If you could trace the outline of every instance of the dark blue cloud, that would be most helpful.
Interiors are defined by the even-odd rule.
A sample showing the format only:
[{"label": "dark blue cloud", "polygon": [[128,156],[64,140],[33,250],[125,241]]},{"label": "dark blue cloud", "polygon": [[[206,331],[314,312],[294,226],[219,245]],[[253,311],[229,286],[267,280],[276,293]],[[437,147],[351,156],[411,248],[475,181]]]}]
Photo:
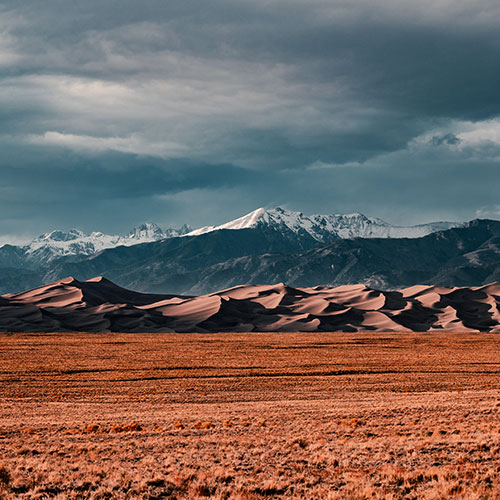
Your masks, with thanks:
[{"label": "dark blue cloud", "polygon": [[495,212],[500,142],[488,129],[500,128],[500,47],[496,37],[500,11],[495,1],[482,0],[473,4],[441,0],[401,5],[391,1],[327,2],[322,0],[264,1],[197,0],[99,1],[73,2],[50,0],[45,2],[4,0],[0,8],[0,174],[2,181],[0,208],[6,214],[0,232],[12,234],[71,225],[92,229],[121,230],[140,220],[193,224],[225,221],[259,205],[279,204],[315,212],[360,210],[400,222],[418,222],[433,218],[462,219]]}]

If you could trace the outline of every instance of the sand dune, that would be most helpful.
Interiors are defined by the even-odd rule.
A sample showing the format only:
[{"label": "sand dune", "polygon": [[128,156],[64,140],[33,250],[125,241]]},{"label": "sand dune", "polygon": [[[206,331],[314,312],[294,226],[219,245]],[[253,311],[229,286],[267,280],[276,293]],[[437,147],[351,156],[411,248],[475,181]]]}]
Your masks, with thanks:
[{"label": "sand dune", "polygon": [[312,331],[393,331],[397,332],[420,331],[485,331],[500,332],[500,283],[477,287],[451,288],[421,285],[394,291],[375,290],[363,285],[348,285],[332,288],[320,286],[311,288],[293,288],[283,284],[259,286],[240,286],[203,296],[193,297],[137,293],[120,287],[101,277],[82,282],[70,277],[35,289],[0,297],[0,331],[50,332],[65,331],[177,332]]}]

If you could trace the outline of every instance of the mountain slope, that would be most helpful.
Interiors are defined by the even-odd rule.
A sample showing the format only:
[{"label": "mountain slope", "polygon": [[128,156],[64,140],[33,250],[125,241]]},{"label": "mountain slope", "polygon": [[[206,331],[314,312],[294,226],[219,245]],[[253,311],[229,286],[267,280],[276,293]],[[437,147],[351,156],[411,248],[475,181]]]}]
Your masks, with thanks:
[{"label": "mountain slope", "polygon": [[[312,286],[320,284],[331,286],[356,283],[385,288],[394,288],[429,283],[449,286],[478,285],[500,280],[500,222],[476,220],[460,228],[456,228],[415,239],[366,239],[338,240],[328,245],[296,255],[280,255],[246,256],[208,267],[194,275],[185,275],[182,290],[186,293],[202,293],[207,290],[243,283],[251,284],[284,281],[293,286]],[[168,285],[171,281],[167,276],[164,285]]]},{"label": "mountain slope", "polygon": [[188,332],[315,331],[392,331],[397,332],[420,331],[460,331],[475,330],[500,332],[500,283],[494,283],[483,287],[461,288],[450,288],[431,286],[418,286],[392,291],[381,291],[361,285],[354,285],[331,288],[324,287],[294,288],[282,283],[262,286],[240,286],[199,297],[142,294],[121,288],[101,277],[82,282],[70,277],[30,291],[0,297],[0,331],[54,331],[92,331],[146,332],[165,331]]},{"label": "mountain slope", "polygon": [[[242,256],[275,253],[302,252],[316,247],[318,242],[308,235],[298,235],[289,230],[279,231],[266,227],[236,231],[224,230],[212,232],[198,236],[172,238],[153,243],[110,249],[87,259],[77,262],[60,261],[45,275],[45,282],[69,275],[77,276],[80,280],[101,274],[122,285],[143,291],[162,291],[167,277],[176,294],[184,285],[184,275],[192,273],[195,280],[196,273],[212,265]],[[173,285],[179,276],[179,285]]]}]

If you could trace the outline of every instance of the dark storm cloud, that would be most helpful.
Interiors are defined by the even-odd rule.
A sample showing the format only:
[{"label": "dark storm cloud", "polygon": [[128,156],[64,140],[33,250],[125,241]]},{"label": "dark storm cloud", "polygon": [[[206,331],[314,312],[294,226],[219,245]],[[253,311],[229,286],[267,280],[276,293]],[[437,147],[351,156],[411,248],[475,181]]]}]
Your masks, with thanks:
[{"label": "dark storm cloud", "polygon": [[[0,232],[12,234],[34,224],[50,230],[55,224],[96,228],[96,217],[107,226],[124,227],[123,218],[195,223],[223,222],[259,205],[282,204],[294,209],[319,212],[360,210],[401,222],[433,218],[471,218],[477,213],[494,213],[498,204],[492,194],[500,155],[500,45],[496,30],[500,22],[500,6],[494,1],[463,2],[438,0],[433,2],[297,0],[277,1],[183,0],[159,1],[108,0],[24,2],[4,0],[0,7],[0,170],[2,180],[0,207],[6,215]],[[60,209],[70,197],[75,203],[62,215]]]},{"label": "dark storm cloud", "polygon": [[67,149],[31,147],[24,148],[21,156],[16,155],[16,149],[5,148],[2,170],[2,184],[0,188],[0,197],[5,208],[2,223],[3,233],[15,234],[16,228],[22,227],[32,233],[40,227],[45,227],[45,218],[49,218],[52,224],[67,228],[75,225],[89,231],[97,228],[123,232],[144,221],[143,212],[147,211],[150,220],[169,224],[168,214],[158,212],[168,207],[168,200],[157,199],[180,193],[188,193],[200,190],[222,190],[255,182],[255,172],[227,165],[208,165],[185,160],[170,160],[113,152],[99,154],[77,153]]},{"label": "dark storm cloud", "polygon": [[[5,149],[2,171],[2,185],[4,189],[19,187],[18,179],[23,178],[22,190],[30,190],[39,201],[49,201],[56,193],[60,200],[66,202],[78,196],[93,202],[95,197],[125,198],[130,201],[141,197],[172,193],[200,188],[225,187],[244,184],[252,175],[250,171],[227,165],[207,165],[185,160],[164,160],[152,157],[139,157],[135,155],[113,152],[108,152],[97,155],[76,153],[69,151],[53,149],[43,150],[38,146],[23,150],[22,165],[18,164],[19,156],[9,155]],[[24,203],[27,200],[18,199]],[[40,166],[45,161],[46,165]]]},{"label": "dark storm cloud", "polygon": [[[110,1],[90,2],[25,2],[20,7],[19,2],[4,3],[4,12],[12,17],[14,44],[25,57],[22,63],[6,67],[6,73],[38,70],[84,76],[98,75],[113,79],[130,74],[140,79],[137,70],[146,70],[146,77],[174,74],[179,70],[171,64],[160,66],[154,56],[164,56],[166,51],[186,56],[232,63],[235,59],[266,65],[289,65],[289,77],[296,83],[310,84],[313,89],[331,84],[344,86],[356,101],[428,117],[456,117],[464,119],[484,119],[499,114],[500,98],[496,90],[500,82],[499,51],[497,29],[500,13],[496,2],[483,1],[468,5],[461,2],[421,2],[420,7],[394,2],[326,2],[322,1],[282,2],[183,1],[157,2]],[[111,61],[110,54],[128,61]],[[324,97],[329,97],[327,89],[323,89]]]}]

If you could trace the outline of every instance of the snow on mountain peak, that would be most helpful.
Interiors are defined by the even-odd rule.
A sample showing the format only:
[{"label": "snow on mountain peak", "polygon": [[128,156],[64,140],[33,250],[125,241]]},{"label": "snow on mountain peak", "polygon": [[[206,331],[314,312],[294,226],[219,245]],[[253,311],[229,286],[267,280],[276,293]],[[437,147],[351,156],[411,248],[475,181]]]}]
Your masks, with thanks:
[{"label": "snow on mountain peak", "polygon": [[22,247],[29,262],[36,264],[42,262],[48,263],[60,257],[70,255],[89,256],[106,249],[121,246],[130,246],[142,243],[147,243],[182,235],[191,231],[191,227],[184,225],[178,229],[167,228],[163,231],[156,223],[143,223],[130,231],[126,236],[116,235],[110,235],[97,231],[88,234],[74,228],[68,231],[56,230],[43,234]]},{"label": "snow on mountain peak", "polygon": [[50,232],[41,235],[34,239],[40,241],[58,241],[62,242],[71,241],[83,236],[84,234],[83,232],[75,229],[72,229],[66,232],[59,230],[54,230]]},{"label": "snow on mountain peak", "polygon": [[164,234],[168,237],[182,236],[192,231],[192,228],[187,224],[183,224],[180,228],[176,229],[169,228],[165,230],[164,229]]},{"label": "snow on mountain peak", "polygon": [[127,238],[131,238],[145,240],[154,240],[161,239],[165,237],[164,231],[155,223],[144,223],[132,229],[127,236]]},{"label": "snow on mountain peak", "polygon": [[381,219],[368,217],[358,212],[349,214],[315,215],[307,216],[300,212],[295,212],[278,207],[274,209],[259,208],[241,217],[218,226],[206,226],[190,232],[186,235],[194,236],[218,230],[227,229],[231,230],[246,229],[262,226],[267,226],[275,229],[292,231],[298,234],[308,234],[316,240],[325,243],[339,238],[348,239],[359,237],[368,238],[378,237],[383,238],[405,237],[412,238],[424,236],[437,230],[449,229],[458,225],[457,223],[447,222],[440,222],[407,227],[399,226],[392,226]]},{"label": "snow on mountain peak", "polygon": [[269,222],[268,212],[263,208],[259,208],[241,217],[224,224],[217,226],[207,226],[188,232],[185,236],[194,236],[211,232],[216,230],[227,229],[237,230],[238,229],[245,229],[255,227],[262,222]]}]

